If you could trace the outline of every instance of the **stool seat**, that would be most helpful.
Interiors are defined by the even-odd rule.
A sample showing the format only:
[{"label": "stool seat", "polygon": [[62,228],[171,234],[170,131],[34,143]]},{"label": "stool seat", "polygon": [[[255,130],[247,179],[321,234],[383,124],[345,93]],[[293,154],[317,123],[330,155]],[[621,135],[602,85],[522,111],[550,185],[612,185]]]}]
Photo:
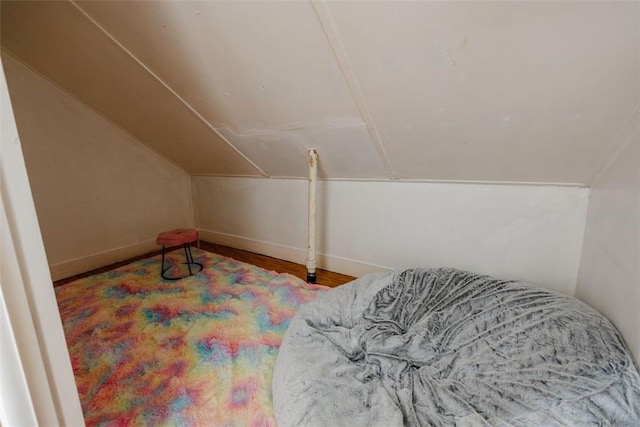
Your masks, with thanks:
[{"label": "stool seat", "polygon": [[[168,231],[162,232],[157,236],[156,241],[157,244],[162,246],[162,256],[161,277],[167,280],[178,280],[193,275],[192,266],[200,268],[195,273],[199,272],[203,269],[203,265],[194,261],[190,248],[190,243],[199,240],[199,232],[195,229],[175,229]],[[168,267],[165,267],[165,247],[183,246],[185,253],[185,263],[188,268],[189,274],[181,276],[168,276],[166,273],[173,267],[170,263]]]},{"label": "stool seat", "polygon": [[175,230],[166,231],[159,234],[156,239],[156,244],[164,246],[174,246],[183,245],[187,243],[192,243],[198,239],[198,230],[194,229],[173,229]]}]

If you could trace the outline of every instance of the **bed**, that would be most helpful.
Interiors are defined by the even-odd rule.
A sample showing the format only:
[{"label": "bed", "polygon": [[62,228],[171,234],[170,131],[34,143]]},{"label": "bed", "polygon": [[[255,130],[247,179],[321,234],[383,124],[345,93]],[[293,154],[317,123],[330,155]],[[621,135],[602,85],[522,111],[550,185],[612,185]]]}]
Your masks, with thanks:
[{"label": "bed", "polygon": [[576,299],[541,289],[527,283],[502,281],[468,272],[444,269],[413,269],[365,277],[326,293],[303,307],[291,322],[277,359],[273,380],[274,406],[278,424],[282,426],[446,426],[640,426],[640,379],[632,358],[618,332],[606,318]]}]

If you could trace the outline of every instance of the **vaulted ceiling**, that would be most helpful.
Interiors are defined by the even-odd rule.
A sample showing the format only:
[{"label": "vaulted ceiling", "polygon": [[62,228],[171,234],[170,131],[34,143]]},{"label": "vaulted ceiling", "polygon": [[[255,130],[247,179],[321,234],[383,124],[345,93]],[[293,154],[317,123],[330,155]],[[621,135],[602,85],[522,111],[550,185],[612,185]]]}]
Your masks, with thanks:
[{"label": "vaulted ceiling", "polygon": [[615,146],[618,133],[638,111],[640,96],[640,2],[362,2],[314,0],[310,1],[202,2],[45,1],[1,2],[3,49],[193,175],[305,177],[307,148],[316,147],[320,155],[321,175],[326,178],[478,181],[588,184]]}]

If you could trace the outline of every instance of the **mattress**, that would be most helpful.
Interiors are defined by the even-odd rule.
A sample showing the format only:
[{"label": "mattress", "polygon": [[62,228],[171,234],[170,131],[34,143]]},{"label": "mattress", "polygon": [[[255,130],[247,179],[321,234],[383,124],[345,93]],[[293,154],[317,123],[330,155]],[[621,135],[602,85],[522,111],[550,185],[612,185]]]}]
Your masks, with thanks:
[{"label": "mattress", "polygon": [[273,376],[273,395],[276,419],[281,426],[325,425],[339,426],[450,425],[541,426],[640,425],[640,376],[632,358],[616,328],[599,313],[574,298],[548,291],[527,283],[501,280],[455,269],[412,269],[368,276],[326,293],[304,306],[292,320],[279,352]]}]

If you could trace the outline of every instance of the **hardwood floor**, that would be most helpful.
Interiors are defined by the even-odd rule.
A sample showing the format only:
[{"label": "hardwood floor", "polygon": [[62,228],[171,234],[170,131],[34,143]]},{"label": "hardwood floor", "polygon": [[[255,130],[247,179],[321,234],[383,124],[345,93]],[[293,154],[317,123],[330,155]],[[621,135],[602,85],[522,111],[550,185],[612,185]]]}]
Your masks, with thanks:
[{"label": "hardwood floor", "polygon": [[[305,280],[307,272],[304,265],[278,259],[246,251],[201,241],[200,248],[221,255],[230,257],[240,261],[246,262],[263,268],[281,273],[288,273]],[[334,287],[347,283],[355,279],[355,277],[350,276],[325,270],[317,269],[317,284]]]},{"label": "hardwood floor", "polygon": [[[303,265],[266,256],[238,249],[228,247],[207,242],[201,240],[200,248],[204,250],[225,256],[263,268],[281,273],[289,273],[306,281],[306,267]],[[95,274],[102,273],[138,260],[150,257],[161,253],[161,249],[146,254],[81,274],[67,278],[54,282],[54,286],[60,286],[75,280]],[[334,287],[347,283],[355,279],[355,277],[318,269],[317,272],[317,284]]]}]

